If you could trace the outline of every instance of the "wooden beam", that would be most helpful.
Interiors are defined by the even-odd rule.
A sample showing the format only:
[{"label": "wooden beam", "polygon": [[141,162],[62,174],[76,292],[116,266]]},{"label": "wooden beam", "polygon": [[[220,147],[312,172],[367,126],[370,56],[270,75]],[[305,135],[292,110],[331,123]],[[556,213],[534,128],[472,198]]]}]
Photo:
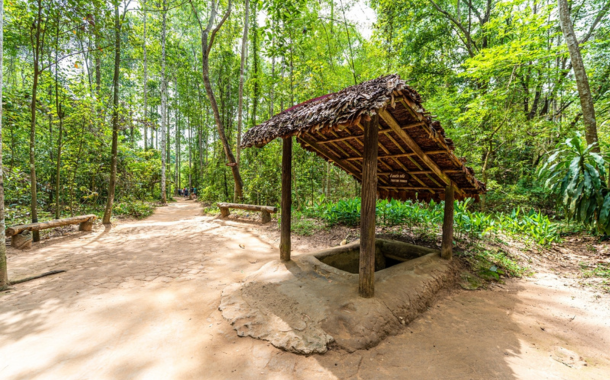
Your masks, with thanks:
[{"label": "wooden beam", "polygon": [[[308,145],[317,152],[321,155],[327,158],[348,173],[354,175],[356,178],[361,179],[360,170],[359,168],[348,161],[343,159],[335,152],[327,147],[321,147],[318,143],[307,140],[302,136],[299,137],[299,140]],[[337,158],[330,157],[327,153],[323,152],[325,148],[334,154]]]},{"label": "wooden beam", "polygon": [[[393,158],[394,161],[401,167],[406,171],[409,172],[410,176],[414,179],[421,185],[425,187],[427,187],[427,185],[420,179],[414,174],[409,171],[402,163],[398,158]],[[389,134],[387,136],[390,141],[403,153],[406,153],[405,149]],[[434,194],[434,191],[430,189],[429,191]],[[409,158],[413,163],[413,160],[410,156]]]},{"label": "wooden beam", "polygon": [[[454,185],[450,177],[448,177],[428,155],[429,154],[423,152],[421,148],[408,134],[401,129],[398,123],[390,113],[387,110],[383,109],[378,111],[382,118],[407,145],[424,163],[427,166],[447,185]],[[461,195],[464,193],[455,185],[455,190]]]},{"label": "wooden beam", "polygon": [[[354,135],[343,137],[339,137],[331,139],[326,140],[318,141],[318,143],[323,145],[324,144],[335,142],[347,141],[347,140],[363,138],[365,134],[357,134],[359,135]],[[407,129],[422,126],[426,124],[423,122],[415,122],[417,123],[410,124],[406,126],[402,127],[402,129]],[[389,133],[393,131],[390,127],[386,129],[381,129],[380,128],[379,133]]]},{"label": "wooden beam", "polygon": [[443,189],[444,188],[440,188],[420,187],[416,187],[406,186],[408,187],[400,186],[381,186],[378,188],[382,189],[401,190],[423,190],[442,191]]},{"label": "wooden beam", "polygon": [[375,249],[375,232],[376,210],[377,188],[377,165],[379,120],[378,115],[374,115],[369,122],[364,122],[364,145],[363,172],[361,205],[360,236],[359,282],[359,293],[361,297],[370,298],[374,296]]},{"label": "wooden beam", "polygon": [[448,185],[445,191],[445,198],[444,217],[442,229],[442,234],[441,257],[444,259],[450,260],[452,257],[453,231],[454,215],[454,188],[452,185]]},{"label": "wooden beam", "polygon": [[[384,166],[389,170],[394,170],[393,168],[382,160],[378,160],[378,164],[379,163]],[[378,147],[382,148],[383,150],[387,152],[387,151],[384,146],[380,143],[378,143]],[[357,142],[364,147],[364,143],[363,142],[359,140],[354,140]],[[359,124],[357,125],[361,128],[363,127]],[[363,158],[359,156],[358,158],[362,159]],[[351,161],[353,161],[352,159]]]},{"label": "wooden beam", "polygon": [[[408,174],[418,175],[423,174],[432,174],[434,173],[430,170],[412,171],[407,171]],[[462,170],[456,170],[450,169],[452,170],[442,170],[444,174],[445,173],[461,173],[464,171]],[[387,176],[391,174],[393,172],[378,172],[378,175]]]},{"label": "wooden beam", "polygon": [[281,183],[282,187],[281,210],[281,226],[280,249],[280,259],[284,262],[290,261],[291,251],[291,210],[292,196],[291,185],[292,181],[291,177],[292,151],[292,136],[283,139],[282,148],[282,176]]},{"label": "wooden beam", "polygon": [[[406,108],[408,109],[411,114],[415,114],[413,109],[414,105],[410,100],[408,100],[403,96],[398,98],[400,103]],[[450,159],[458,166],[463,166],[463,164],[456,155],[452,152],[453,153],[449,155]],[[431,134],[430,126],[425,122],[414,123],[422,127],[426,133]],[[437,142],[444,148],[451,151],[451,150],[444,140],[443,138],[437,138]],[[420,121],[421,119],[416,116]]]},{"label": "wooden beam", "polygon": [[[378,156],[378,159],[394,158],[419,156],[419,154],[414,152],[409,152],[411,153],[405,153],[386,155]],[[349,157],[344,160],[348,161],[353,161],[362,160],[362,157]],[[442,150],[444,151],[431,151],[424,153],[427,154],[434,154],[447,153],[447,151]]]},{"label": "wooden beam", "polygon": [[404,97],[398,97],[397,99],[406,109],[416,120],[422,120],[422,116],[413,109],[415,105],[410,101],[408,100],[403,96]]}]

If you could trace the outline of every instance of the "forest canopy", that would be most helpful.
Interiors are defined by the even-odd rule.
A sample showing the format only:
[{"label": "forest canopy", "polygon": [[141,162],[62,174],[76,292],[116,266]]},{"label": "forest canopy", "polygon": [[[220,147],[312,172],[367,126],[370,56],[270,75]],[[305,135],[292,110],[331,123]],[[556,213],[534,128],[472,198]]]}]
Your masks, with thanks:
[{"label": "forest canopy", "polygon": [[[463,156],[490,191],[473,207],[484,210],[509,211],[519,206],[566,215],[537,173],[555,147],[576,136],[589,145],[595,128],[595,152],[605,161],[610,147],[610,0],[547,1],[531,0],[380,0],[362,1],[340,0],[131,0],[9,0],[5,2],[3,85],[3,153],[8,225],[26,221],[73,215],[89,210],[104,212],[104,223],[109,222],[112,211],[139,214],[148,212],[137,201],[166,200],[180,188],[195,188],[200,198],[210,202],[240,200],[245,203],[279,205],[281,142],[276,140],[261,149],[240,149],[240,138],[246,130],[297,104],[384,75],[397,73],[422,95],[425,108],[441,121],[448,136],[455,141],[457,156]],[[339,169],[295,145],[293,175],[294,207],[298,209],[325,200],[338,200],[359,196],[359,183]],[[591,101],[583,94],[582,73],[587,81]],[[607,164],[598,168],[605,185]],[[565,25],[572,28],[572,41]]]}]

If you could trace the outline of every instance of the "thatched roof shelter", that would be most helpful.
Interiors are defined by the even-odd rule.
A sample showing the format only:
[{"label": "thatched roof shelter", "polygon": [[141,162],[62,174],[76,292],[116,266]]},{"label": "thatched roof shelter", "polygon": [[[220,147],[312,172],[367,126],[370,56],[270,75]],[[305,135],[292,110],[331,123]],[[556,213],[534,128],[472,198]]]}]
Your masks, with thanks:
[{"label": "thatched roof shelter", "polygon": [[376,198],[384,198],[432,200],[445,199],[440,257],[447,260],[452,258],[454,198],[476,197],[485,191],[485,185],[475,178],[472,171],[453,152],[453,142],[447,138],[439,122],[433,120],[421,105],[421,96],[396,75],[390,75],[349,87],[341,91],[304,102],[280,113],[266,122],[252,128],[244,135],[242,147],[263,146],[276,138],[282,138],[282,185],[280,255],[281,261],[291,261],[291,206],[292,202],[291,177],[293,135],[305,149],[315,153],[354,176],[362,185],[360,233],[359,294],[366,298],[374,296]]},{"label": "thatched roof shelter", "polygon": [[464,165],[465,160],[457,157],[453,152],[455,148],[452,140],[446,137],[440,122],[434,121],[430,114],[422,107],[420,95],[397,75],[388,75],[353,86],[340,91],[304,102],[278,114],[269,120],[252,128],[244,135],[242,147],[260,147],[277,138],[296,136],[297,140],[304,148],[317,154],[362,181],[364,144],[364,132],[363,123],[370,120],[372,116],[379,115],[378,154],[377,158],[378,194],[381,198],[436,200],[444,199],[445,188],[449,185],[454,186],[456,198],[475,197],[485,192],[485,185],[474,177],[472,169]]}]

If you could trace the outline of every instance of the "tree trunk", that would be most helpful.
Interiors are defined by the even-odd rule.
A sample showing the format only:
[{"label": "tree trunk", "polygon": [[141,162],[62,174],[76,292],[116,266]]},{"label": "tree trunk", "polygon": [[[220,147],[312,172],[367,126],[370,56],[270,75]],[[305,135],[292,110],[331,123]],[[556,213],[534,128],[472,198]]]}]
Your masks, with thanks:
[{"label": "tree trunk", "polygon": [[58,63],[59,39],[59,14],[58,17],[58,25],[56,30],[55,63],[55,101],[57,113],[59,120],[59,130],[57,148],[56,176],[55,191],[56,200],[55,214],[55,218],[59,220],[61,213],[61,193],[60,189],[61,183],[61,161],[62,149],[63,127],[63,115],[62,106],[59,100],[58,85],[58,70],[59,72]]},{"label": "tree trunk", "polygon": [[[243,98],[244,76],[247,48],[248,27],[249,17],[249,0],[245,0],[245,5],[244,3],[245,11],[243,33],[242,39],[241,54],[240,72],[238,96],[238,113],[237,118],[238,118],[236,146],[236,162],[239,166],[240,160],[240,149],[242,129]],[[237,186],[235,188],[235,198],[237,201],[241,200],[241,195],[238,195]]]},{"label": "tree trunk", "polygon": [[191,151],[192,147],[192,124],[189,120],[189,126],[188,124],[189,132],[188,144],[189,164],[189,172],[188,177],[189,183],[188,188],[189,200],[192,199],[192,190],[191,192],[192,186],[192,155]]},{"label": "tree trunk", "polygon": [[292,153],[293,137],[285,137],[282,142],[282,170],[281,187],[282,191],[281,206],[281,225],[280,248],[280,259],[285,262],[290,261],[291,253],[291,218],[292,196],[292,188],[291,190],[292,181],[291,177],[292,171]]},{"label": "tree trunk", "polygon": [[442,234],[441,257],[447,260],[451,260],[452,256],[453,235],[454,213],[454,188],[451,184],[446,187],[445,192],[445,196],[444,217],[442,229]]},{"label": "tree trunk", "polygon": [[561,26],[568,48],[578,90],[583,116],[583,120],[585,127],[585,132],[586,140],[588,145],[595,144],[594,152],[600,152],[596,123],[594,105],[587,76],[577,40],[575,36],[568,6],[567,0],[558,0],[560,21]]},{"label": "tree trunk", "polygon": [[259,62],[259,53],[258,30],[257,20],[258,0],[254,0],[252,5],[253,9],[253,15],[252,20],[253,24],[252,31],[253,66],[253,70],[252,76],[254,81],[253,86],[253,91],[251,115],[251,126],[256,125],[257,121],[257,117],[258,107],[260,96]]},{"label": "tree trunk", "polygon": [[[9,285],[8,276],[6,252],[5,237],[5,224],[4,201],[3,163],[2,162],[2,102],[0,102],[0,290],[4,289]],[[0,68],[3,67],[3,18],[4,14],[3,5],[3,0],[0,0]],[[0,70],[0,99],[2,99],[3,77],[3,70]]]},{"label": "tree trunk", "polygon": [[146,4],[146,0],[142,0],[143,16],[143,83],[143,91],[144,113],[144,150],[148,150],[148,121],[147,117],[148,113],[147,102],[147,83],[148,79],[147,72],[147,51],[146,47],[147,35],[146,23],[147,19]]},{"label": "tree trunk", "polygon": [[376,213],[377,183],[378,132],[379,128],[379,116],[375,114],[369,122],[363,122],[364,132],[364,147],[362,175],[362,188],[361,209],[360,232],[359,287],[359,295],[364,298],[370,298],[374,296],[375,278],[375,235]]},{"label": "tree trunk", "polygon": [[[219,137],[222,143],[223,147],[228,163],[234,164],[236,161],[226,137],[225,133],[225,129],[221,119],[217,103],[211,85],[209,74],[209,55],[213,42],[213,37],[209,42],[208,39],[216,14],[215,1],[211,0],[211,12],[209,22],[207,28],[202,30],[201,38],[202,48],[202,68],[204,84],[207,92],[214,115]],[[231,168],[235,183],[235,192],[239,199],[243,198],[243,184],[238,165],[233,165]],[[213,32],[212,37],[214,36],[231,12],[231,1],[229,1],[228,8],[222,21]]]},{"label": "tree trunk", "polygon": [[[33,55],[34,63],[31,106],[30,145],[29,155],[30,173],[31,201],[31,219],[33,223],[38,222],[37,213],[37,188],[36,163],[35,149],[36,147],[36,108],[38,83],[41,72],[39,65],[41,56],[43,51],[44,35],[44,31],[41,31],[42,15],[42,1],[38,0],[37,5],[38,9],[36,21],[36,29],[34,39],[34,50]],[[37,230],[33,235],[33,241],[37,242],[41,239]]]},{"label": "tree trunk", "polygon": [[166,4],[166,0],[163,0],[162,21],[162,63],[161,103],[161,120],[162,118],[161,132],[161,204],[167,204],[166,189],[166,128],[167,118],[166,120],[167,110],[167,94],[166,69],[166,19],[167,13]]},{"label": "tree trunk", "polygon": [[175,180],[176,184],[175,188],[177,189],[181,188],[180,179],[180,142],[181,136],[179,120],[179,102],[178,82],[176,77],[176,87],[175,91],[176,95],[176,102],[178,105],[176,108],[175,121],[175,148],[176,152],[175,165]]},{"label": "tree trunk", "polygon": [[103,219],[103,224],[111,224],[112,211],[115,193],[117,165],[118,140],[119,124],[119,76],[121,52],[120,54],[121,45],[120,34],[121,30],[119,14],[119,7],[117,2],[114,7],[115,19],[115,57],[113,83],[114,92],[113,101],[113,113],[112,118],[113,134],[112,132],[111,170],[109,182],[108,198]]}]

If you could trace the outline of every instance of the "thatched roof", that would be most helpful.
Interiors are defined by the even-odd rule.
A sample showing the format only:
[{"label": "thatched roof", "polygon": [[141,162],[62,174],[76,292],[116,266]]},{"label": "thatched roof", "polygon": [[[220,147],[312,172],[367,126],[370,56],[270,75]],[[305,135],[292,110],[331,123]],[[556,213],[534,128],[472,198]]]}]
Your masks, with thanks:
[{"label": "thatched roof", "polygon": [[[445,137],[445,133],[439,122],[434,120],[423,108],[419,94],[396,75],[389,75],[349,87],[338,92],[310,100],[279,113],[269,120],[254,127],[246,132],[242,141],[242,147],[263,146],[276,138],[295,136],[302,146],[338,166],[359,180],[362,172],[363,132],[361,121],[370,119],[371,115],[379,114],[378,190],[381,198],[414,199],[443,199],[445,184],[452,183],[457,187],[456,198],[473,197],[485,192],[485,185],[474,177],[473,170],[464,165],[465,160],[455,157],[453,141]],[[390,174],[397,174],[406,173],[407,181],[390,181]]]}]

